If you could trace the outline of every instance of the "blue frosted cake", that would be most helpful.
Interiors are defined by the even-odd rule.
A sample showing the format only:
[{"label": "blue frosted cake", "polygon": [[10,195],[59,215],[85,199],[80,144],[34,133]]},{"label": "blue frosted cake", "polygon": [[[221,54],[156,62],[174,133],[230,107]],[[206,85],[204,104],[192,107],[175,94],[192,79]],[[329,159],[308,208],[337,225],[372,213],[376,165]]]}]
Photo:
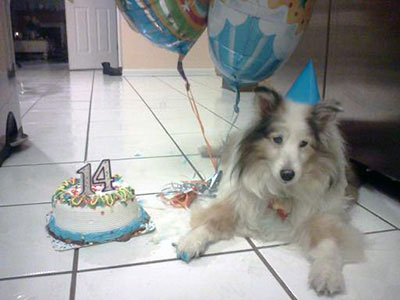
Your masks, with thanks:
[{"label": "blue frosted cake", "polygon": [[121,176],[115,174],[113,185],[113,190],[102,193],[103,185],[93,185],[93,195],[80,195],[81,189],[80,179],[75,178],[71,178],[63,182],[57,189],[52,198],[52,211],[49,218],[47,229],[52,236],[66,243],[82,245],[107,242],[116,240],[121,241],[129,240],[133,236],[139,234],[147,228],[150,218],[141,206],[137,203],[134,190],[123,182]]}]

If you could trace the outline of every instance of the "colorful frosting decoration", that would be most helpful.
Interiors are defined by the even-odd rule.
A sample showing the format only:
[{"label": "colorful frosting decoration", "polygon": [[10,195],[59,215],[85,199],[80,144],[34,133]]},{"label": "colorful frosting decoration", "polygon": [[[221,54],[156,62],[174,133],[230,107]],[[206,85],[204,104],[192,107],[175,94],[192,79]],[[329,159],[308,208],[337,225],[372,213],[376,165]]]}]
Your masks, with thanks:
[{"label": "colorful frosting decoration", "polygon": [[120,175],[113,175],[112,190],[104,191],[104,184],[91,184],[90,190],[94,193],[89,194],[81,193],[82,188],[81,179],[74,178],[70,178],[64,181],[56,190],[52,198],[52,211],[48,214],[47,223],[47,230],[52,239],[53,248],[60,251],[113,241],[127,241],[132,237],[153,231],[155,227],[149,216],[140,204],[137,202],[134,189],[124,183]]},{"label": "colorful frosting decoration", "polygon": [[93,184],[92,189],[96,192],[92,195],[80,195],[81,189],[81,180],[77,178],[70,178],[62,183],[57,189],[52,198],[52,202],[53,208],[58,203],[66,204],[76,208],[78,206],[83,207],[88,206],[92,208],[108,206],[113,206],[116,201],[125,204],[133,198],[135,194],[134,190],[131,187],[122,185],[122,178],[119,174],[115,175],[113,184],[114,190],[109,192],[102,193],[103,185],[99,184]]}]

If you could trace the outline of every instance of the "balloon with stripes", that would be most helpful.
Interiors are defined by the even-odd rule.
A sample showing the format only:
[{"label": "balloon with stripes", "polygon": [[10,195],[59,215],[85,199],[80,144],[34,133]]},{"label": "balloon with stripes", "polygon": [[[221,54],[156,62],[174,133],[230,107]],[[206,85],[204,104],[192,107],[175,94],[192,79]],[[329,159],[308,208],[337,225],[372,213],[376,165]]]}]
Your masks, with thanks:
[{"label": "balloon with stripes", "polygon": [[119,7],[125,17],[134,30],[138,31],[155,44],[163,48],[185,55],[203,32],[207,24],[207,17],[209,0],[116,0]]}]

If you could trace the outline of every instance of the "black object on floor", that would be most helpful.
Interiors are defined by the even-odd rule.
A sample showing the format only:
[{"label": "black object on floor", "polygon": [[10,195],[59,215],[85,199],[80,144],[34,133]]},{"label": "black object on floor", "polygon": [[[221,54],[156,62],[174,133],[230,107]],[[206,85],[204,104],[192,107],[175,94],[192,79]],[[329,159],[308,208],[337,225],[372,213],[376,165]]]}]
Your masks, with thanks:
[{"label": "black object on floor", "polygon": [[103,74],[109,75],[112,76],[121,76],[122,74],[122,67],[115,68],[111,67],[109,62],[103,62],[102,64],[103,70]]},{"label": "black object on floor", "polygon": [[399,158],[400,148],[400,122],[396,121],[373,121],[351,120],[341,120],[340,125],[346,141],[348,145],[349,157],[375,171],[400,182],[400,162]]}]

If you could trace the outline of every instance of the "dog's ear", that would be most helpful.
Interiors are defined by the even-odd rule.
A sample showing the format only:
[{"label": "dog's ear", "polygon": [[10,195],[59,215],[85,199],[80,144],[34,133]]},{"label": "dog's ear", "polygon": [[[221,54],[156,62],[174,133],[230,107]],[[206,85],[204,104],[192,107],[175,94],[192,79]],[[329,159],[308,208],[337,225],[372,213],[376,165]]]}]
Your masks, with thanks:
[{"label": "dog's ear", "polygon": [[343,110],[342,106],[341,106],[340,102],[336,101],[326,101],[313,107],[311,114],[311,118],[320,129],[322,129],[329,123],[336,121],[336,117],[338,112],[342,112]]},{"label": "dog's ear", "polygon": [[266,115],[271,113],[275,111],[279,106],[282,100],[282,98],[280,94],[274,90],[265,86],[259,86],[255,88],[256,101],[257,107],[261,116],[261,117],[265,117]]}]

